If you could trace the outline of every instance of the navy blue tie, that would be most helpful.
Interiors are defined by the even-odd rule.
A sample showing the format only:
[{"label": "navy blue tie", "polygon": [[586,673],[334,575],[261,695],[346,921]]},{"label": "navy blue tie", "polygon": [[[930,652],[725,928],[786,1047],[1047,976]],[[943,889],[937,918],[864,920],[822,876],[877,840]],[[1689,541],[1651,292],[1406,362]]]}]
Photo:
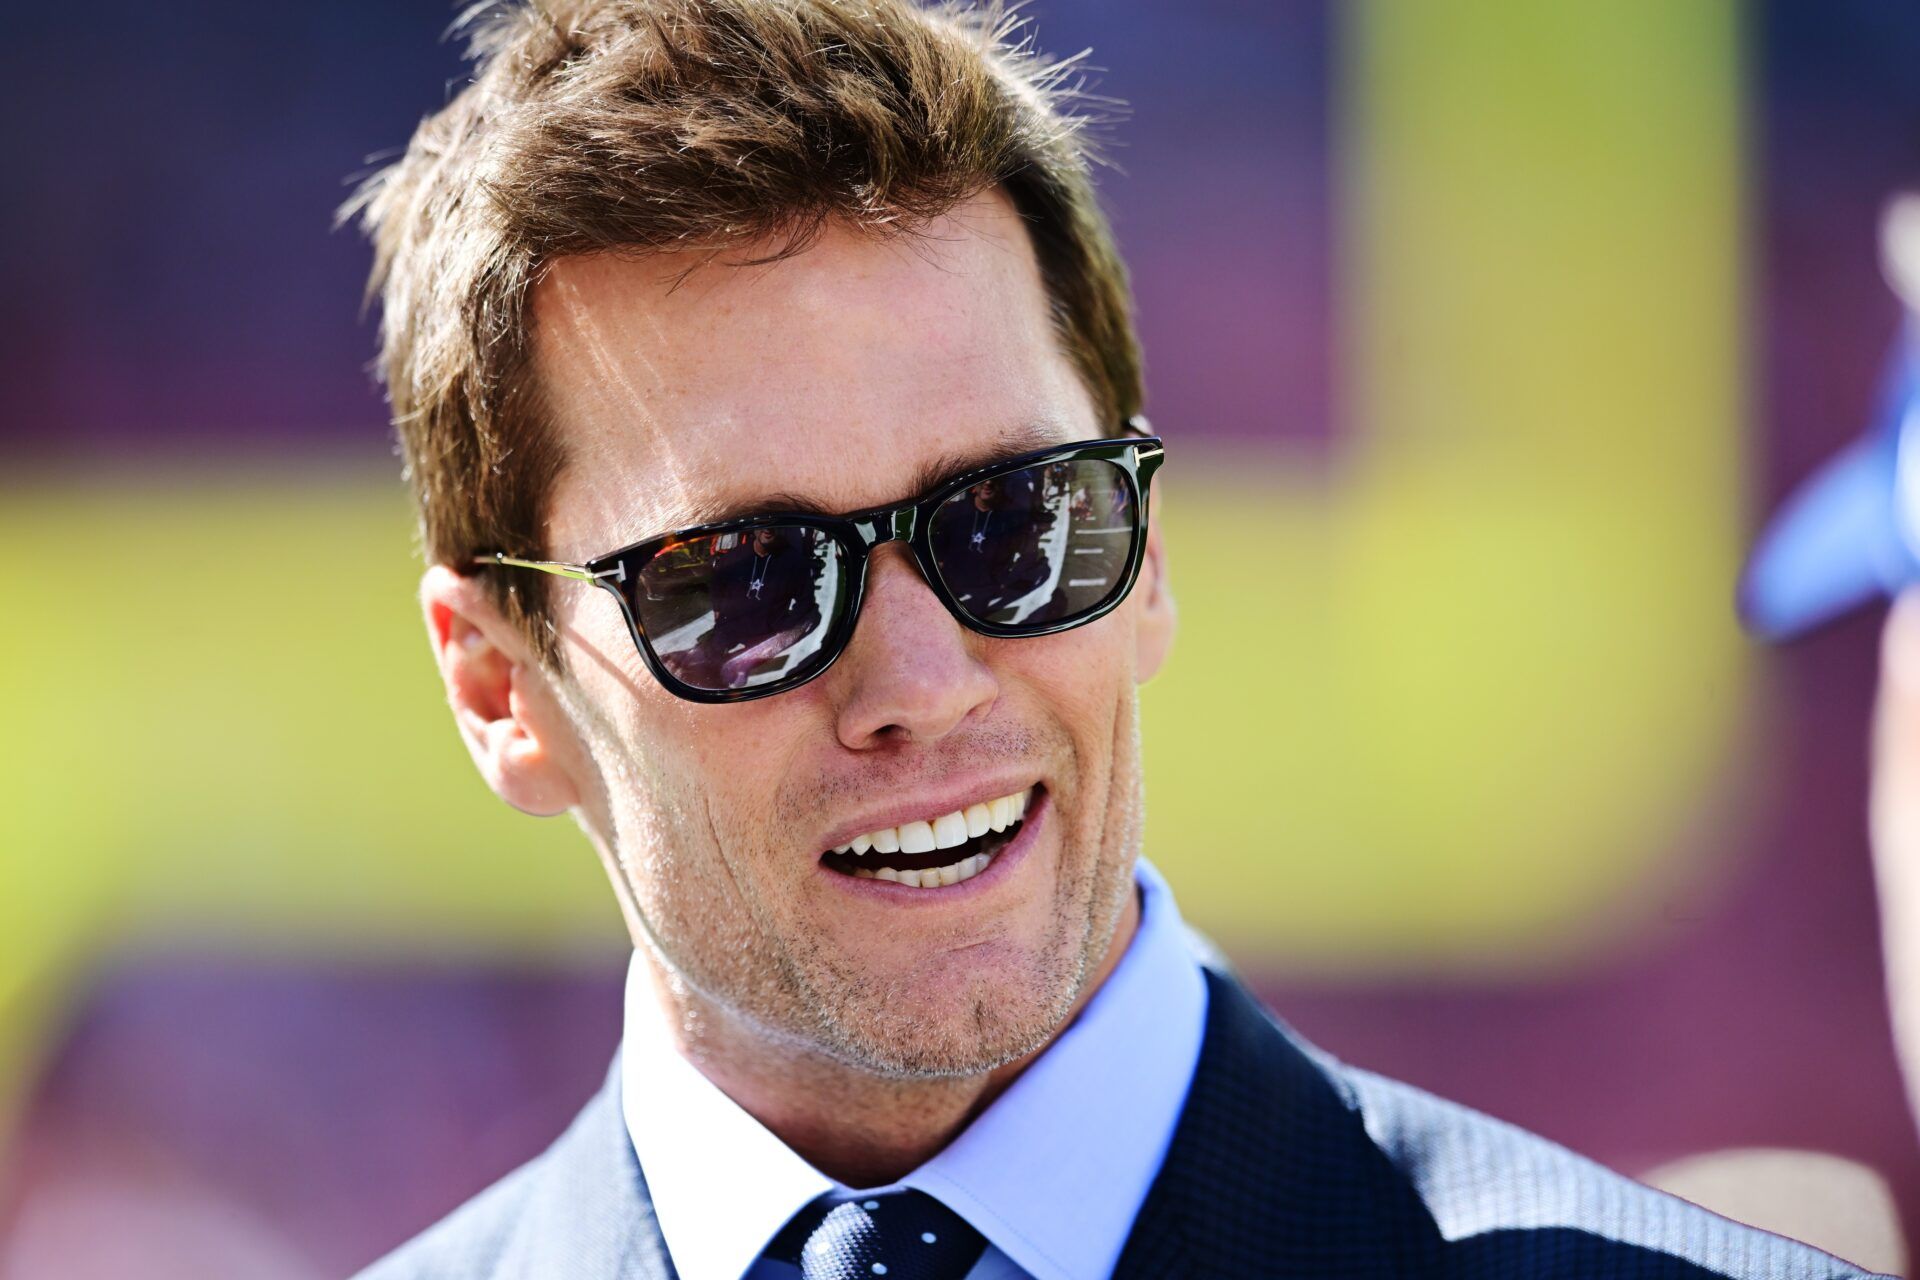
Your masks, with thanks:
[{"label": "navy blue tie", "polygon": [[850,1199],[824,1195],[798,1212],[766,1249],[765,1256],[798,1265],[805,1280],[962,1280],[984,1252],[986,1240],[961,1217],[926,1193],[910,1190]]}]

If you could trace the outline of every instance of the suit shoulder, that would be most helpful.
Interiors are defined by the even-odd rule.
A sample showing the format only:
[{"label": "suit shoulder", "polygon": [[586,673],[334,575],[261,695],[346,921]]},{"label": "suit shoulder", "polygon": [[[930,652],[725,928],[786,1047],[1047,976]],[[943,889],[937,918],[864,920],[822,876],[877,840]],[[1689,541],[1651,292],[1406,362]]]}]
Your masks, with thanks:
[{"label": "suit shoulder", "polygon": [[608,1276],[625,1280],[672,1275],[645,1185],[621,1116],[617,1056],[604,1084],[556,1141],[545,1151],[361,1274],[360,1280],[542,1280],[555,1276]]},{"label": "suit shoulder", "polygon": [[550,1153],[543,1153],[500,1179],[435,1224],[358,1274],[355,1280],[482,1280],[496,1275],[517,1225],[522,1221],[535,1184]]},{"label": "suit shoulder", "polygon": [[1372,1142],[1418,1195],[1444,1242],[1448,1274],[1480,1276],[1641,1276],[1677,1280],[1851,1280],[1871,1274],[1807,1245],[1723,1218],[1686,1201],[1638,1183],[1523,1129],[1371,1072],[1349,1067],[1316,1052],[1315,1058],[1357,1110]]}]

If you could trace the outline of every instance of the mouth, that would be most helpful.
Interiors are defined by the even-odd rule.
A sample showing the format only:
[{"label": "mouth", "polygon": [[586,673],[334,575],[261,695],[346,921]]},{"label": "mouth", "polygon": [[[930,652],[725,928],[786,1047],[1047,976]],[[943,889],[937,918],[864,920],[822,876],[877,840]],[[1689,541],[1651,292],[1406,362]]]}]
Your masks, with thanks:
[{"label": "mouth", "polygon": [[958,810],[866,833],[821,855],[821,862],[831,870],[856,878],[885,880],[923,890],[943,888],[965,882],[984,872],[1021,831],[1030,805],[1038,799],[1038,786]]}]

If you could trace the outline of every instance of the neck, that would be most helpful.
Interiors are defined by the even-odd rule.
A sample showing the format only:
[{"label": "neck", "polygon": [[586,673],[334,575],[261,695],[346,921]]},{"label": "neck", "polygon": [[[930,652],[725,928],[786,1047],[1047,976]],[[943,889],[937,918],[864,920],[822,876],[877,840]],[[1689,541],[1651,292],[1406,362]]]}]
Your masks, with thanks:
[{"label": "neck", "polygon": [[[654,993],[668,1017],[680,1052],[723,1092],[817,1170],[853,1188],[894,1183],[941,1151],[1046,1049],[1046,1045],[1013,1062],[979,1075],[925,1079],[881,1077],[811,1049],[769,1039],[763,1030],[700,995],[664,971],[652,949],[642,947]],[[1119,962],[1139,923],[1138,892],[1132,891],[1105,955],[1048,1044],[1065,1030]]]}]

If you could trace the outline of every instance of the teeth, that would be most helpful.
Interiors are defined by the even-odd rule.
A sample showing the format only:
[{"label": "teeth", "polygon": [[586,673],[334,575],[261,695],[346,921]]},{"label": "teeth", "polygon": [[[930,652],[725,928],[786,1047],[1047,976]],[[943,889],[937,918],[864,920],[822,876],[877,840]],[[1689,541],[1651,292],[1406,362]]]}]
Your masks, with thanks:
[{"label": "teeth", "polygon": [[[954,847],[988,832],[1003,832],[1020,820],[1027,810],[1031,793],[1028,789],[933,818],[875,830],[834,848],[834,853],[860,855],[870,851],[880,853],[921,853]],[[924,885],[942,882],[929,874],[920,881]],[[963,860],[953,866],[963,867],[968,864]]]},{"label": "teeth", "polygon": [[992,855],[980,853],[942,867],[913,871],[900,871],[889,867],[869,868],[855,868],[851,873],[858,878],[887,880],[912,887],[927,889],[952,885],[970,879],[984,870],[992,862]]}]

